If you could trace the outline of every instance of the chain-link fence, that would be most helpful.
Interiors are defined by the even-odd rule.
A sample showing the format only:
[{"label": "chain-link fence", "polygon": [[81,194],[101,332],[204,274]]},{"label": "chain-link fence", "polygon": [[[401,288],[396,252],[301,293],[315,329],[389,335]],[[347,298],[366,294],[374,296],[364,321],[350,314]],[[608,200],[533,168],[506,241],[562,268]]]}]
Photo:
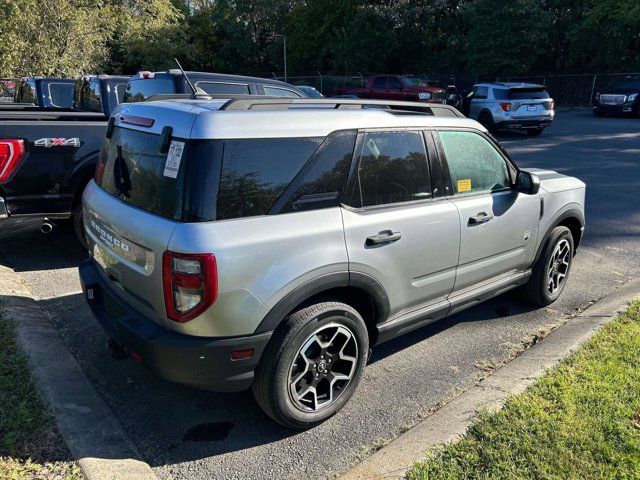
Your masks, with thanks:
[{"label": "chain-link fence", "polygon": [[[463,93],[469,90],[475,83],[496,81],[501,82],[524,82],[541,84],[546,86],[557,107],[563,108],[582,107],[591,107],[595,93],[608,88],[615,82],[639,73],[587,74],[524,76],[504,76],[491,78],[467,74],[428,74],[424,73],[414,75],[443,86],[448,85],[454,85]],[[363,73],[357,73],[349,75],[327,75],[320,72],[287,75],[287,81],[295,85],[307,85],[312,86],[325,95],[330,96],[346,92],[349,86],[365,86],[369,74]],[[285,76],[271,73],[263,76],[269,76],[283,81]]]}]

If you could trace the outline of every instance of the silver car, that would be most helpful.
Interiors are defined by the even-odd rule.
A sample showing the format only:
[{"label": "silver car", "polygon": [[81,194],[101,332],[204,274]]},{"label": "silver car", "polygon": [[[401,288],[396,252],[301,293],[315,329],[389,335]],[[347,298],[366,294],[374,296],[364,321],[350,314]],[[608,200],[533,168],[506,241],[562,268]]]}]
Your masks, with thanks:
[{"label": "silver car", "polygon": [[544,129],[550,126],[555,116],[554,107],[554,101],[549,95],[546,86],[526,83],[479,83],[474,86],[465,99],[463,109],[467,116],[478,121],[489,131],[493,133],[499,130],[515,130],[524,131],[528,134],[534,136],[541,134]]},{"label": "silver car", "polygon": [[554,302],[567,284],[573,257],[583,234],[585,185],[575,178],[544,170],[522,171],[480,124],[446,105],[342,99],[169,100],[122,105],[110,121],[95,176],[83,193],[84,221],[91,258],[79,268],[87,303],[111,339],[164,379],[205,389],[235,391],[251,387],[260,406],[276,421],[295,430],[312,427],[340,410],[356,390],[372,347],[517,287],[537,306]]}]

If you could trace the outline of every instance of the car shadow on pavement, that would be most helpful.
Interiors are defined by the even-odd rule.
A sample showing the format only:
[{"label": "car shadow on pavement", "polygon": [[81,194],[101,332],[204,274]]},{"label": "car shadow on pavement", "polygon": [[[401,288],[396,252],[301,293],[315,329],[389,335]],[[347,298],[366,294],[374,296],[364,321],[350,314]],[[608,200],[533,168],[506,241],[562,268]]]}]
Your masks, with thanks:
[{"label": "car shadow on pavement", "polygon": [[87,252],[76,237],[72,223],[67,221],[58,224],[51,233],[43,234],[40,230],[42,219],[23,221],[12,221],[0,227],[0,240],[2,255],[11,268],[18,272],[49,270],[77,267],[87,256]]}]

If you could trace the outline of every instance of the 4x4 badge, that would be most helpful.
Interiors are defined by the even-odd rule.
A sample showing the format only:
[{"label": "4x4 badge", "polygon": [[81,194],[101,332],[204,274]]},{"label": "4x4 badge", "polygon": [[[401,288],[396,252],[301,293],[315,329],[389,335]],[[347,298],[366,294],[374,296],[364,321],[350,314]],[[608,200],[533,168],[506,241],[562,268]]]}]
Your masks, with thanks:
[{"label": "4x4 badge", "polygon": [[42,138],[35,141],[34,144],[36,146],[49,148],[52,147],[65,146],[80,147],[81,144],[79,138]]}]

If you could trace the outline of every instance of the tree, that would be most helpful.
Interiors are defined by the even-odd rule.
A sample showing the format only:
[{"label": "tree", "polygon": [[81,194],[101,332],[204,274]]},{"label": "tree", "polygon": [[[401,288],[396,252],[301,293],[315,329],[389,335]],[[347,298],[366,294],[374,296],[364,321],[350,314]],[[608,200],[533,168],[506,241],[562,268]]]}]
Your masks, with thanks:
[{"label": "tree", "polygon": [[465,7],[462,14],[466,32],[462,54],[468,69],[476,74],[488,76],[522,74],[529,73],[536,60],[545,50],[547,36],[545,16],[539,1],[535,0],[476,0]]}]

